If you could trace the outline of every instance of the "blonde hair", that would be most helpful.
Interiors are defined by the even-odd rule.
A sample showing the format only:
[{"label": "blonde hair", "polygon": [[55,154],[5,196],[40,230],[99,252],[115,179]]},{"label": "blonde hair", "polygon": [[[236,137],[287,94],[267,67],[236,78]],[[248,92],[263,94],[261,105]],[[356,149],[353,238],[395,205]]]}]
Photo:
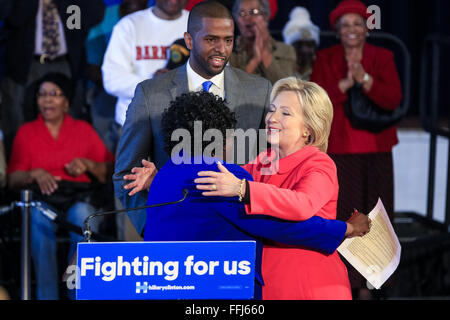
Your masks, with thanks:
[{"label": "blonde hair", "polygon": [[296,93],[298,98],[305,125],[310,132],[310,138],[308,141],[308,145],[316,146],[320,151],[327,152],[328,142],[333,116],[333,107],[328,95],[324,89],[315,83],[299,79],[295,77],[289,77],[278,80],[274,85],[271,93],[270,100],[273,101],[281,92],[288,91],[292,91]]}]

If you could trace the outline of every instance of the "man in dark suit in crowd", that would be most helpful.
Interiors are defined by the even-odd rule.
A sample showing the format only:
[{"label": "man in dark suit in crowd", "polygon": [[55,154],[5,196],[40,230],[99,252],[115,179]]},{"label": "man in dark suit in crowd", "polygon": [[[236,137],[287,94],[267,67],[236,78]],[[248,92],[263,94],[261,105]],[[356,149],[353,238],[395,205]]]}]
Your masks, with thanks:
[{"label": "man in dark suit in crowd", "polygon": [[[102,20],[105,8],[104,0],[2,0],[1,11],[7,11],[4,22],[5,44],[5,74],[1,84],[2,100],[0,107],[0,114],[1,126],[5,135],[6,150],[8,155],[15,134],[19,126],[37,116],[37,109],[33,108],[35,99],[32,87],[36,80],[50,72],[61,72],[72,78],[75,84],[79,78],[84,67],[84,45],[86,37],[90,28]],[[71,114],[77,117],[81,116],[83,103],[81,86],[77,86],[76,98],[71,104]]]},{"label": "man in dark suit in crowd", "polygon": [[[269,105],[271,86],[270,82],[263,78],[247,74],[241,70],[226,66],[232,51],[234,38],[234,23],[231,15],[226,7],[216,1],[206,1],[198,4],[191,10],[188,22],[188,29],[184,36],[187,46],[191,51],[189,61],[183,66],[141,83],[136,88],[134,97],[128,108],[125,122],[117,153],[114,179],[115,193],[126,209],[146,205],[148,192],[140,191],[132,196],[128,196],[128,190],[124,189],[124,175],[129,174],[134,167],[142,167],[141,160],[147,159],[153,162],[158,169],[170,158],[164,151],[164,143],[161,131],[161,114],[171,101],[184,92],[205,90],[225,99],[227,105],[237,116],[237,128],[246,131],[250,129],[258,129],[264,127],[264,118]],[[145,211],[130,213],[130,218],[140,235],[145,222]],[[250,153],[256,155],[256,142],[249,146]]]}]

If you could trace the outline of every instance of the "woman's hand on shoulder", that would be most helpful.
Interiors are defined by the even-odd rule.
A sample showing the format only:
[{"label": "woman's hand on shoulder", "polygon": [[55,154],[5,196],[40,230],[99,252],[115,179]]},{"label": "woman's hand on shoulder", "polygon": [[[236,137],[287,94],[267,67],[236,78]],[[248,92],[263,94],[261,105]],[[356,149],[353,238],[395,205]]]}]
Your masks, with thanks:
[{"label": "woman's hand on shoulder", "polygon": [[131,190],[127,195],[131,196],[143,190],[149,190],[152,182],[157,172],[156,166],[153,163],[143,159],[141,163],[142,163],[143,167],[135,167],[131,170],[132,174],[124,175],[123,179],[130,182],[124,186],[124,189]]},{"label": "woman's hand on shoulder", "polygon": [[[193,180],[197,185],[197,189],[206,191],[202,193],[205,196],[216,196],[233,197],[239,195],[239,191],[241,186],[241,179],[237,178],[235,175],[228,171],[226,167],[220,162],[218,162],[218,166],[219,172],[213,171],[202,171],[198,172],[198,176],[203,177]],[[245,195],[245,192],[242,194]]]}]

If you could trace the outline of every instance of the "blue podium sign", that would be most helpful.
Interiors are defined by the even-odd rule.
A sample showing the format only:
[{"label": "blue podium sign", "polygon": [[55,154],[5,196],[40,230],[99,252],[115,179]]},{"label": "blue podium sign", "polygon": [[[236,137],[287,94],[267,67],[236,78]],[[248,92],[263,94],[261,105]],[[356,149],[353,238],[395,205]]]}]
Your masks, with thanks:
[{"label": "blue podium sign", "polygon": [[256,245],[255,241],[221,241],[217,242],[151,242],[79,243],[77,258],[77,300],[112,300],[165,299],[252,299],[254,294],[255,262]]}]

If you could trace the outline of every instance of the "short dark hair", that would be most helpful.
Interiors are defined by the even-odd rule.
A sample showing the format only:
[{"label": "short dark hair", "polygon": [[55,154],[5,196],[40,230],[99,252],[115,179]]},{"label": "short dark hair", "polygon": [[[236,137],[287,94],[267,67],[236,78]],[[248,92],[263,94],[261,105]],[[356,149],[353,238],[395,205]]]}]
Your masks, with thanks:
[{"label": "short dark hair", "polygon": [[64,74],[59,72],[51,72],[46,74],[36,81],[35,93],[37,94],[41,86],[44,82],[48,82],[52,83],[56,85],[60,88],[64,95],[69,101],[69,102],[72,100],[73,96],[74,85],[71,79]]},{"label": "short dark hair", "polygon": [[192,36],[201,29],[202,25],[202,18],[218,18],[229,19],[234,20],[230,12],[226,6],[216,1],[212,1],[208,0],[199,3],[194,6],[191,10],[189,14],[187,26],[187,32]]},{"label": "short dark hair", "polygon": [[[171,140],[172,132],[177,129],[186,129],[190,134],[194,138],[194,121],[202,121],[202,136],[209,129],[215,129],[220,130],[224,139],[226,138],[226,130],[235,128],[236,122],[235,113],[230,110],[225,104],[224,100],[218,96],[204,91],[192,92],[183,94],[170,102],[170,107],[163,112],[161,122],[165,146],[164,147],[166,153],[170,155],[172,150],[180,142]],[[206,141],[202,141],[202,150],[212,142]],[[192,154],[193,145],[191,145],[191,155]]]}]

